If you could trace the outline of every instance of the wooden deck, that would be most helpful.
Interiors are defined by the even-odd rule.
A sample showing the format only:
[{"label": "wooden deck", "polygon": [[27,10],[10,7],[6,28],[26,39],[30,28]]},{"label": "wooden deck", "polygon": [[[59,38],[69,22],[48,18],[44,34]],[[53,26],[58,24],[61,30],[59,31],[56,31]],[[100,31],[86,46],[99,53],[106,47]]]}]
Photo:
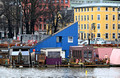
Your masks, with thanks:
[{"label": "wooden deck", "polygon": [[84,65],[84,67],[110,67],[110,65]]}]

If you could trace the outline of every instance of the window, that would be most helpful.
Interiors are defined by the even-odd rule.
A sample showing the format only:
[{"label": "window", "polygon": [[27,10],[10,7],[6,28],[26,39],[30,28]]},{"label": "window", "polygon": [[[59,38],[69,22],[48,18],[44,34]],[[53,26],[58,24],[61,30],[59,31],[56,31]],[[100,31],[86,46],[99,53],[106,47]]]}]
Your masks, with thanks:
[{"label": "window", "polygon": [[80,29],[80,25],[78,25],[78,29]]},{"label": "window", "polygon": [[91,15],[91,20],[93,20],[93,15]]},{"label": "window", "polygon": [[108,24],[106,24],[106,29],[108,29]]},{"label": "window", "polygon": [[93,7],[92,6],[91,11],[93,11]]},{"label": "window", "polygon": [[113,29],[115,29],[115,24],[113,24]]},{"label": "window", "polygon": [[84,15],[84,21],[86,21],[86,15]]},{"label": "window", "polygon": [[55,0],[52,0],[52,3],[55,3]]},{"label": "window", "polygon": [[86,33],[84,33],[84,40],[86,37]]},{"label": "window", "polygon": [[62,42],[62,36],[58,36],[57,38],[56,36],[56,42]]},{"label": "window", "polygon": [[100,7],[97,7],[97,11],[100,11]]},{"label": "window", "polygon": [[81,8],[81,12],[83,12],[83,8]]},{"label": "window", "polygon": [[113,33],[113,39],[115,39],[115,33]]},{"label": "window", "polygon": [[106,7],[106,11],[108,11],[108,7]]},{"label": "window", "polygon": [[118,33],[118,37],[120,40],[120,33]]},{"label": "window", "polygon": [[44,24],[44,30],[46,30],[46,24]]},{"label": "window", "polygon": [[106,20],[108,20],[108,15],[106,15]]},{"label": "window", "polygon": [[108,33],[106,33],[105,36],[106,39],[108,39]]},{"label": "window", "polygon": [[89,37],[89,33],[87,33],[87,40]]},{"label": "window", "polygon": [[97,20],[100,20],[100,15],[97,15]]},{"label": "window", "polygon": [[118,14],[118,20],[120,20],[120,14]]},{"label": "window", "polygon": [[61,3],[63,3],[63,0],[61,0]]},{"label": "window", "polygon": [[44,22],[46,22],[46,19],[44,19]]},{"label": "window", "polygon": [[83,21],[83,15],[81,15],[81,21]]},{"label": "window", "polygon": [[115,8],[113,8],[113,11],[115,11]]},{"label": "window", "polygon": [[89,8],[87,8],[87,11],[89,11]]},{"label": "window", "polygon": [[77,9],[74,10],[77,12]]},{"label": "window", "polygon": [[84,24],[84,29],[86,29],[86,24]]},{"label": "window", "polygon": [[92,51],[88,51],[88,58],[92,58]]},{"label": "window", "polygon": [[84,58],[87,58],[87,51],[84,51]]},{"label": "window", "polygon": [[120,24],[118,24],[118,29],[120,29]]},{"label": "window", "polygon": [[59,3],[59,0],[57,0],[57,3]]},{"label": "window", "polygon": [[100,29],[100,24],[97,24],[97,29]]},{"label": "window", "polygon": [[41,30],[42,29],[42,25],[41,23],[39,29]]},{"label": "window", "polygon": [[119,6],[118,11],[120,11],[120,7]]},{"label": "window", "polygon": [[68,37],[68,43],[73,43],[73,37]]},{"label": "window", "polygon": [[65,3],[68,3],[68,0],[65,0]]},{"label": "window", "polygon": [[0,58],[3,58],[2,54],[1,56],[0,54]]},{"label": "window", "polygon": [[78,9],[78,12],[80,12],[80,9]]},{"label": "window", "polygon": [[115,20],[115,15],[113,15],[113,20]]},{"label": "window", "polygon": [[89,20],[89,15],[87,15],[87,20]]},{"label": "window", "polygon": [[84,13],[86,10],[86,8],[84,8]]},{"label": "window", "polygon": [[76,22],[77,20],[77,15],[75,18]]},{"label": "window", "polygon": [[87,29],[89,29],[89,24],[87,24]]},{"label": "window", "polygon": [[97,33],[97,37],[101,37],[100,33]]},{"label": "window", "polygon": [[78,21],[80,21],[80,14],[78,17]]},{"label": "window", "polygon": [[41,23],[42,19],[42,18],[40,18],[39,20]]},{"label": "window", "polygon": [[81,29],[83,29],[83,24],[81,24]]}]

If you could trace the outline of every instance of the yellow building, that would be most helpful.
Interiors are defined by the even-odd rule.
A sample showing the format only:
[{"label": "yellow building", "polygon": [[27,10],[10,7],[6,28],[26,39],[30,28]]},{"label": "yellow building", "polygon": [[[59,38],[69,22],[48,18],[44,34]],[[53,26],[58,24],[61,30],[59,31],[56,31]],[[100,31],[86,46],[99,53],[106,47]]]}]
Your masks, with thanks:
[{"label": "yellow building", "polygon": [[91,39],[97,38],[98,37],[102,38],[106,40],[114,40],[118,38],[119,36],[120,38],[120,12],[119,14],[120,9],[119,11],[120,4],[106,3],[94,3],[90,4],[87,4],[81,5],[74,7],[74,22],[78,21],[79,27],[78,25],[79,29],[78,27],[79,38],[82,39],[88,39],[88,35],[89,35]]}]

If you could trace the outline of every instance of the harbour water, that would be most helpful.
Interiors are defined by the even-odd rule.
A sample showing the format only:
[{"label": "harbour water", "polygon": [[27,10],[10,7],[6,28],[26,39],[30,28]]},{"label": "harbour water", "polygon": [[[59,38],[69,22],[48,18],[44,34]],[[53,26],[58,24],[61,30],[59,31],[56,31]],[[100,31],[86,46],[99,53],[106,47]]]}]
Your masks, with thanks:
[{"label": "harbour water", "polygon": [[[1,66],[0,67],[0,78],[120,78],[120,67],[116,67],[104,68],[67,68],[67,67],[65,68],[61,68],[63,67],[59,68],[60,67],[56,68],[8,68]],[[87,70],[87,74],[86,72]]]}]

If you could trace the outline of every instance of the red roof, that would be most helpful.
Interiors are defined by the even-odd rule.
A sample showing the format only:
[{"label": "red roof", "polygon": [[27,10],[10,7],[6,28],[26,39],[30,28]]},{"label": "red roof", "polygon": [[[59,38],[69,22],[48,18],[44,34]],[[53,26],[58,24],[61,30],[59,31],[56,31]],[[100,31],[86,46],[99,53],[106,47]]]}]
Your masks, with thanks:
[{"label": "red roof", "polygon": [[110,60],[110,64],[119,65],[120,65],[120,49],[113,49],[112,53],[111,54]]},{"label": "red roof", "polygon": [[104,59],[106,55],[107,55],[107,56],[109,59],[113,49],[111,48],[97,48],[97,50],[96,54],[100,55],[99,56],[99,59]]}]

